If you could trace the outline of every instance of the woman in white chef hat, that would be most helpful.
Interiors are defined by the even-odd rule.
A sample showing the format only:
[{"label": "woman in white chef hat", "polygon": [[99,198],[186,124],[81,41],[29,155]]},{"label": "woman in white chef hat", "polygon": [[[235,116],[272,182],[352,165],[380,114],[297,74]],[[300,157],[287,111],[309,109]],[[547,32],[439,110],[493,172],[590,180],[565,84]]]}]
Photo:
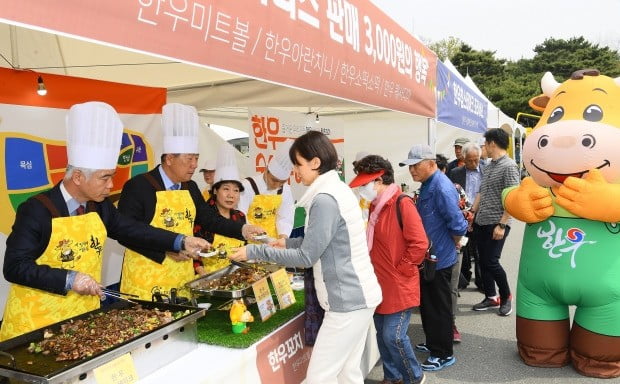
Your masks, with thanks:
[{"label": "woman in white chef hat", "polygon": [[248,223],[258,225],[264,228],[269,238],[287,238],[293,229],[294,215],[294,201],[288,180],[293,168],[288,153],[293,141],[288,140],[278,144],[276,151],[262,175],[247,178],[242,181],[245,189],[242,193],[238,208],[247,215]]},{"label": "woman in white chef hat", "polygon": [[[215,170],[214,181],[211,191],[211,195],[207,203],[214,214],[233,221],[246,224],[246,217],[244,213],[236,209],[241,193],[244,189],[240,179],[236,161],[236,150],[231,144],[225,143],[220,147],[214,166]],[[230,264],[228,258],[220,258],[211,256],[226,256],[232,248],[237,248],[244,245],[245,241],[211,232],[208,232],[204,238],[212,243],[213,251],[207,254],[202,253],[200,254],[208,257],[194,262],[196,273],[203,275],[224,267]],[[217,255],[212,254],[217,251]]]}]

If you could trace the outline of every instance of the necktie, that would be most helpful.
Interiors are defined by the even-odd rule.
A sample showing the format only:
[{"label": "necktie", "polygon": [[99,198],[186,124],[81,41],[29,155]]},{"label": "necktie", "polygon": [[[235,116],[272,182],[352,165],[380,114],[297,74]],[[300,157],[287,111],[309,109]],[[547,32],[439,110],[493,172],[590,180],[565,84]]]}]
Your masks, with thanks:
[{"label": "necktie", "polygon": [[170,188],[170,190],[179,190],[180,188],[180,184],[173,184]]},{"label": "necktie", "polygon": [[77,209],[74,211],[76,212],[75,215],[81,215],[85,213],[85,209],[83,205],[79,205]]}]

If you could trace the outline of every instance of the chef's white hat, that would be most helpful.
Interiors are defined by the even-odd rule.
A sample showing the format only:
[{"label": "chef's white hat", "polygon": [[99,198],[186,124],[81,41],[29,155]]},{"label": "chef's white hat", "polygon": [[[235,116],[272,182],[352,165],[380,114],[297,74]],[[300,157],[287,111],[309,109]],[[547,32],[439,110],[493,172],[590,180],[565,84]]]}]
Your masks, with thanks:
[{"label": "chef's white hat", "polygon": [[198,133],[199,127],[199,120],[197,112],[194,107],[177,103],[169,103],[163,106],[162,113],[163,141],[163,154],[197,154],[199,145]]},{"label": "chef's white hat", "polygon": [[106,169],[115,169],[117,165],[123,133],[123,125],[118,115],[113,107],[103,102],[87,102],[82,104],[75,104],[69,109],[66,119],[68,164],[77,167],[97,170]]},{"label": "chef's white hat", "polygon": [[268,169],[271,174],[276,178],[280,180],[287,180],[290,176],[293,166],[289,156],[289,151],[292,145],[292,140],[287,140],[279,145],[274,155],[268,165]]},{"label": "chef's white hat", "polygon": [[202,168],[201,166],[200,172],[207,171],[213,171],[216,169],[216,165],[215,158],[211,157],[208,157],[206,161],[204,162]]},{"label": "chef's white hat", "polygon": [[243,187],[241,183],[236,161],[236,153],[237,151],[231,144],[225,143],[219,148],[215,164],[214,184],[226,181],[234,181],[238,183],[243,192]]}]

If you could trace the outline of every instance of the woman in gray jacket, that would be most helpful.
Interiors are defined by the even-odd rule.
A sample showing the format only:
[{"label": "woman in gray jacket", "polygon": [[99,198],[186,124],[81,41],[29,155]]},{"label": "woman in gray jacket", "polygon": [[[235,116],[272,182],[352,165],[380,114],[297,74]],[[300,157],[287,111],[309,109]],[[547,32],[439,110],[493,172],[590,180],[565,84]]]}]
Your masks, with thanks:
[{"label": "woman in gray jacket", "polygon": [[308,188],[297,204],[306,208],[305,238],[280,239],[269,245],[250,245],[241,248],[229,258],[237,261],[252,260],[273,262],[292,267],[312,267],[318,300],[325,313],[324,319],[315,342],[306,377],[307,384],[360,384],[364,379],[360,365],[367,334],[372,321],[374,310],[382,300],[381,291],[371,263],[365,236],[365,226],[356,197],[348,186],[341,181],[336,171],[338,156],[335,148],[326,135],[316,131],[310,131],[295,140],[289,154],[297,175]]}]

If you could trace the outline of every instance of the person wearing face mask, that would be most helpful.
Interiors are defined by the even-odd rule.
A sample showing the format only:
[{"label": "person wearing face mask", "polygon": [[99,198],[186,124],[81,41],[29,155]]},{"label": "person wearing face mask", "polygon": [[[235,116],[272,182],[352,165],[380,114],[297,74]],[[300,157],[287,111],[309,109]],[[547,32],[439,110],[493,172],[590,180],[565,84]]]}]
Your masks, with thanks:
[{"label": "person wearing face mask", "polygon": [[[420,305],[420,279],[418,266],[423,260],[428,244],[428,240],[420,217],[411,198],[398,199],[402,194],[400,187],[394,183],[394,171],[389,161],[377,155],[369,155],[357,162],[354,170],[357,175],[350,183],[351,188],[358,188],[359,195],[370,202],[369,217],[367,228],[367,240],[371,260],[383,294],[383,302],[376,308],[373,318],[377,332],[376,336],[383,365],[384,378],[383,383],[423,383],[426,378],[414,353],[407,331],[413,308]],[[399,222],[396,204],[399,204],[402,227]]]}]

